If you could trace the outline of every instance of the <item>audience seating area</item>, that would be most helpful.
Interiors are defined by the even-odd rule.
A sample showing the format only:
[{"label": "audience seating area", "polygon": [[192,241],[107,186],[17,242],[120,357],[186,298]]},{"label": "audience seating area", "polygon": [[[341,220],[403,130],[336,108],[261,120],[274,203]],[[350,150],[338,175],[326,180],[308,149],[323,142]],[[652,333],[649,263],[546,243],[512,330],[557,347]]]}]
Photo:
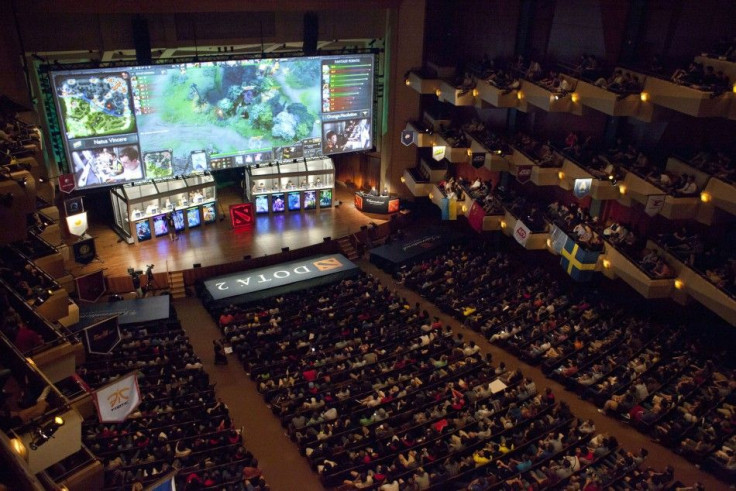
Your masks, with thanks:
[{"label": "audience seating area", "polygon": [[[398,274],[398,280],[487,337],[492,342],[530,363],[539,365],[546,374],[600,407],[600,411],[619,418],[718,475],[734,477],[733,439],[736,417],[734,409],[734,366],[728,355],[733,348],[722,344],[713,348],[701,341],[702,333],[694,324],[686,327],[650,313],[639,312],[622,302],[617,302],[589,288],[564,286],[548,272],[522,264],[505,254],[478,251],[482,245],[455,246],[444,253],[406,268]],[[474,265],[475,257],[486,267]]]},{"label": "audience seating area", "polygon": [[225,404],[216,397],[214,388],[180,325],[173,310],[168,322],[121,327],[122,340],[110,355],[89,355],[85,364],[77,370],[79,375],[91,388],[100,387],[122,375],[137,371],[142,400],[137,410],[123,423],[100,423],[96,416],[85,421],[82,428],[84,444],[105,464],[105,489],[129,489],[136,481],[147,486],[174,470],[178,469],[177,484],[182,489],[268,489],[254,456],[244,448],[242,431],[234,427]]},{"label": "audience seating area", "polygon": [[[672,469],[661,472],[640,468],[647,451],[631,453],[619,448],[615,437],[597,434],[593,423],[576,419],[566,404],[556,402],[553,392],[539,389],[519,371],[493,364],[492,358],[481,356],[479,347],[423,311],[419,304],[413,306],[366,273],[356,278],[263,301],[251,306],[230,306],[211,310],[230,346],[289,435],[327,487],[342,489],[517,489],[533,487],[579,489],[587,483],[623,488],[634,482],[655,481],[663,485],[673,480]],[[457,299],[491,285],[507,294],[516,314],[501,305],[497,315],[516,320],[521,300],[536,293],[525,287],[539,271],[511,273],[522,268],[507,255],[478,248],[455,249],[419,264],[403,275],[444,308],[470,320],[478,311],[464,311]],[[556,298],[555,289],[546,288],[547,295],[559,303],[560,318],[580,318],[592,326],[597,320],[588,305]],[[491,298],[477,298],[479,304],[492,305]],[[507,289],[509,283],[518,289],[517,296]]]}]

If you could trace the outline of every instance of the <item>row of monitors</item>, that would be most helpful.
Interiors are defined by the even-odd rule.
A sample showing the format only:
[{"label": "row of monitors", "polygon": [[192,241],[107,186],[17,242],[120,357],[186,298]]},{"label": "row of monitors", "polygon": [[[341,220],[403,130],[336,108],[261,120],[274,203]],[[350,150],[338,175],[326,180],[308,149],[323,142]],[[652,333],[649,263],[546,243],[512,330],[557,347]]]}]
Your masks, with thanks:
[{"label": "row of monitors", "polygon": [[282,193],[279,192],[266,195],[256,195],[254,198],[256,214],[263,214],[271,212],[278,213],[289,211],[298,211],[302,209],[309,210],[316,209],[318,204],[320,208],[332,207],[333,197],[333,193],[332,189],[324,189],[322,190],[309,190],[302,192],[297,191]]},{"label": "row of monitors", "polygon": [[[196,206],[185,209],[181,209],[170,212],[173,219],[175,231],[179,232],[183,231],[187,228],[192,229],[200,226],[202,222],[207,223],[215,223],[217,216],[214,202],[200,206]],[[136,235],[139,242],[150,240],[153,236],[158,237],[169,234],[169,227],[167,219],[167,214],[160,214],[148,219],[139,220],[135,222]]]}]

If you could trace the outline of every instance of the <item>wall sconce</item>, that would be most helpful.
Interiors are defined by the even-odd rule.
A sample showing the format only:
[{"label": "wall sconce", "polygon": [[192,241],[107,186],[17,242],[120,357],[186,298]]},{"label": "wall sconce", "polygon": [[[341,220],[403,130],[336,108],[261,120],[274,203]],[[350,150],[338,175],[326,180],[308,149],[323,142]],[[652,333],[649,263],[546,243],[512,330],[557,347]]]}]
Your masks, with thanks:
[{"label": "wall sconce", "polygon": [[681,290],[685,287],[685,284],[683,280],[679,278],[678,278],[674,280],[674,286],[676,289]]},{"label": "wall sconce", "polygon": [[611,265],[611,264],[610,260],[606,259],[603,259],[602,262],[603,267],[606,269],[610,269]]},{"label": "wall sconce", "polygon": [[524,98],[524,94],[523,91],[519,90],[517,93],[517,98],[518,100],[522,100]]},{"label": "wall sconce", "polygon": [[463,213],[467,213],[468,211],[468,209],[466,205],[463,205],[462,207],[462,211]]},{"label": "wall sconce", "polygon": [[641,92],[640,95],[640,100],[643,102],[647,102],[649,99],[649,94],[646,92]]},{"label": "wall sconce", "polygon": [[27,449],[20,439],[16,438],[12,438],[10,442],[12,450],[20,457],[25,461],[27,457]]},{"label": "wall sconce", "polygon": [[467,151],[467,153],[468,157],[472,157],[473,151],[472,153],[472,149],[468,148]]},{"label": "wall sconce", "polygon": [[406,78],[405,80],[405,84],[406,86],[410,86],[411,84],[411,80],[410,82],[409,78]]},{"label": "wall sconce", "polygon": [[546,244],[548,248],[552,248],[552,242],[550,238],[547,238],[546,240]]},{"label": "wall sconce", "polygon": [[478,97],[479,93],[478,89],[476,88],[475,87],[472,91],[472,95],[475,97]]},{"label": "wall sconce", "polygon": [[403,183],[407,182],[406,181],[405,175],[404,177],[403,175],[400,177],[400,181]]},{"label": "wall sconce", "polygon": [[31,450],[35,450],[39,447],[47,442],[58,430],[65,422],[63,418],[59,416],[55,416],[50,422],[43,426],[39,426],[34,429],[34,436],[32,441],[29,446],[30,446]]},{"label": "wall sconce", "polygon": [[573,92],[571,95],[571,98],[572,102],[577,103],[579,102],[580,98],[579,94],[577,92]]},{"label": "wall sconce", "polygon": [[735,94],[736,92],[736,83],[734,83],[732,90]]},{"label": "wall sconce", "polygon": [[559,181],[560,180],[564,180],[565,176],[565,173],[563,171],[559,171],[558,174]]},{"label": "wall sconce", "polygon": [[712,195],[709,193],[704,191],[700,194],[700,198],[702,202],[707,203],[711,201],[712,199]]},{"label": "wall sconce", "polygon": [[432,199],[433,201],[434,197],[433,193],[429,193],[428,196],[431,201]]},{"label": "wall sconce", "polygon": [[624,184],[620,184],[619,187],[619,191],[621,195],[625,195],[627,191],[627,188]]},{"label": "wall sconce", "polygon": [[439,88],[438,87],[435,91],[435,95],[438,97],[440,97],[442,93],[441,89]]},{"label": "wall sconce", "polygon": [[507,224],[505,220],[501,220],[500,223],[501,228],[504,229],[507,227]]}]

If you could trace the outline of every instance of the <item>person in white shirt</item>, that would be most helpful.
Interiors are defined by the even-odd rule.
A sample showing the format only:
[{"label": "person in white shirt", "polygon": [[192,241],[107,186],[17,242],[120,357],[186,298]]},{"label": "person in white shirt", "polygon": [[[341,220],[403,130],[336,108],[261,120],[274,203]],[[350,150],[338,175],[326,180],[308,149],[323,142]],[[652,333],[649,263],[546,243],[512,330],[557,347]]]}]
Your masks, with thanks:
[{"label": "person in white shirt", "polygon": [[134,147],[126,147],[121,150],[119,159],[124,168],[123,173],[118,176],[117,180],[135,180],[143,178],[143,170],[140,163],[138,150]]}]

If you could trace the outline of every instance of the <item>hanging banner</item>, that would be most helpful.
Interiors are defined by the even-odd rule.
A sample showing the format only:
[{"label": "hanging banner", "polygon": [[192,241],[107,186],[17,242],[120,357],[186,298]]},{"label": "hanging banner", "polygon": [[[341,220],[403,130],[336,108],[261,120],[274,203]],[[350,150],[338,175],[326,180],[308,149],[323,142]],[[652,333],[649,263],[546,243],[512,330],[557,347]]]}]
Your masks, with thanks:
[{"label": "hanging banner", "polygon": [[514,230],[513,234],[518,243],[525,247],[529,237],[531,233],[530,229],[520,220],[517,220]]},{"label": "hanging banner", "polygon": [[485,162],[486,154],[485,152],[473,152],[471,158],[471,163],[474,168],[482,168]]},{"label": "hanging banner", "polygon": [[445,156],[445,146],[434,146],[432,149],[432,155],[433,159],[437,161],[441,161]]},{"label": "hanging banner", "polygon": [[109,354],[121,340],[121,334],[119,330],[118,316],[114,315],[87,328],[84,331],[85,336],[84,343],[88,353],[99,354]]},{"label": "hanging banner", "polygon": [[458,204],[456,198],[451,198],[453,199],[449,199],[449,205],[448,210],[449,216],[449,220],[456,220],[457,218],[457,212]]},{"label": "hanging banner", "polygon": [[590,193],[592,186],[592,178],[579,178],[574,180],[574,187],[573,191],[576,198],[581,199],[588,195]]},{"label": "hanging banner", "polygon": [[72,248],[75,261],[81,264],[87,264],[94,260],[96,256],[96,251],[95,240],[92,236],[88,238],[81,240],[73,244]]},{"label": "hanging banner", "polygon": [[517,165],[517,172],[516,177],[518,182],[524,184],[529,181],[530,181],[532,173],[532,165]]},{"label": "hanging banner", "polygon": [[470,209],[467,217],[469,225],[480,234],[482,232],[483,222],[485,215],[485,211],[479,203],[474,201]]},{"label": "hanging banner", "polygon": [[550,235],[551,247],[555,252],[559,254],[562,250],[568,238],[565,232],[556,225],[552,225],[549,235]]},{"label": "hanging banner", "polygon": [[645,207],[645,212],[648,216],[652,217],[658,214],[661,210],[665,202],[666,196],[665,194],[659,194],[657,195],[649,195]]},{"label": "hanging banner", "polygon": [[99,422],[123,422],[137,407],[141,401],[140,391],[137,380],[137,372],[133,372],[100,389],[95,392],[95,403],[97,407]]},{"label": "hanging banner", "polygon": [[[105,280],[103,270],[98,270],[98,271],[84,275],[79,276],[75,278],[77,296],[80,301],[95,302],[106,292]],[[90,241],[94,239],[86,239]]]},{"label": "hanging banner", "polygon": [[88,227],[87,212],[83,212],[75,215],[65,217],[69,231],[73,235],[78,236],[82,236],[87,231]]},{"label": "hanging banner", "polygon": [[585,282],[591,280],[595,271],[596,263],[602,251],[588,251],[582,248],[572,239],[569,236],[561,252],[561,265],[574,281]]},{"label": "hanging banner", "polygon": [[444,220],[449,220],[450,218],[449,204],[450,200],[449,199],[445,197],[440,199],[440,203],[441,219]]},{"label": "hanging banner", "polygon": [[59,187],[61,191],[67,194],[73,192],[76,186],[74,178],[74,174],[60,174],[58,180],[59,178]]},{"label": "hanging banner", "polygon": [[416,131],[406,129],[401,132],[401,140],[403,145],[408,146],[412,144],[416,144],[416,138],[417,134]]}]

